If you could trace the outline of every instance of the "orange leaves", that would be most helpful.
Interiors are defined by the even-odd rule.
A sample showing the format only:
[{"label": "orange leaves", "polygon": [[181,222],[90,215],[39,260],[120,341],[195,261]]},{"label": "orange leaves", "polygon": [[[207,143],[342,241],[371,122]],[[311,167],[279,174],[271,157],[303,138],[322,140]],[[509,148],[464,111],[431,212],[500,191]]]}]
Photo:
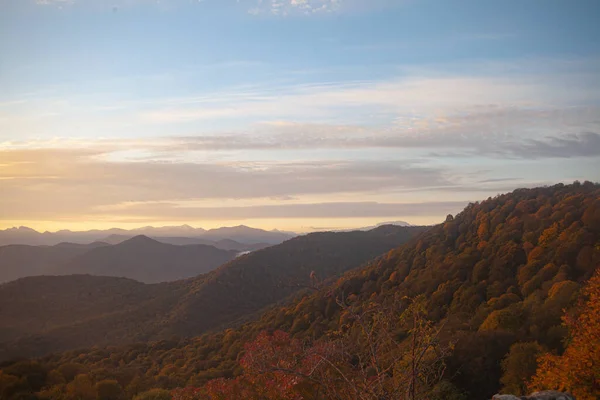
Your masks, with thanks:
[{"label": "orange leaves", "polygon": [[545,252],[543,248],[541,247],[535,247],[528,255],[528,261],[530,262],[534,260],[539,259]]},{"label": "orange leaves", "polygon": [[[197,400],[204,399],[207,397],[202,395],[202,390],[198,388],[190,387],[180,388],[176,389],[171,392],[172,400]],[[218,397],[215,397],[214,400],[218,400]],[[153,397],[147,396],[151,398]],[[158,398],[158,396],[155,397]]]},{"label": "orange leaves", "polygon": [[559,232],[559,227],[557,223],[554,223],[552,226],[543,231],[539,238],[538,243],[542,246],[548,246],[556,239],[557,239]]},{"label": "orange leaves", "polygon": [[[271,335],[266,332],[261,333],[254,341],[245,345],[246,353],[240,362],[244,369],[245,373],[242,379],[249,383],[252,388],[260,398],[265,398],[277,400],[300,399],[294,388],[300,381],[299,377],[289,372],[300,370],[303,363],[304,349],[302,344],[299,340],[293,339],[286,332],[276,331]],[[239,382],[234,382],[240,391],[244,385]]]},{"label": "orange leaves", "polygon": [[[331,335],[309,345],[281,331],[263,332],[245,346],[245,354],[240,361],[245,373],[234,379],[217,379],[209,382],[204,388],[183,390],[174,393],[174,400],[223,400],[227,399],[268,400],[338,399],[342,400],[394,398],[393,394],[406,393],[411,400],[427,399],[432,388],[439,382],[445,370],[444,360],[451,350],[451,345],[440,345],[439,330],[425,317],[424,300],[420,298],[413,301],[406,311],[401,312],[400,303],[393,308],[382,308],[379,304],[371,303],[364,312],[357,313],[344,304],[339,304],[352,322],[337,335]],[[409,334],[408,348],[396,339],[396,332],[402,325]]]},{"label": "orange leaves", "polygon": [[570,341],[564,353],[560,356],[548,354],[544,355],[538,359],[539,365],[537,372],[530,385],[532,389],[549,388],[569,391],[581,400],[596,400],[600,394],[600,337],[598,333],[600,329],[600,268],[589,282],[584,291],[587,301],[583,306],[580,314],[576,319],[565,316],[563,320],[570,330]]},{"label": "orange leaves", "polygon": [[489,222],[486,218],[485,220],[483,220],[479,226],[477,233],[478,237],[480,241],[485,241],[489,239],[489,234],[490,226]]}]

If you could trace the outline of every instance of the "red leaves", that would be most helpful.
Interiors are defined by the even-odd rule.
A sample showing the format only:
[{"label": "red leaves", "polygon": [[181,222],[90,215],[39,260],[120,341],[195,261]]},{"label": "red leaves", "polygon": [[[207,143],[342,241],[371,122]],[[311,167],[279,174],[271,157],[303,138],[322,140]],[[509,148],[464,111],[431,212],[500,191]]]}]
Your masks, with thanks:
[{"label": "red leaves", "polygon": [[197,400],[206,398],[201,396],[202,392],[201,388],[188,387],[184,388],[180,388],[176,389],[171,392],[172,400]]}]

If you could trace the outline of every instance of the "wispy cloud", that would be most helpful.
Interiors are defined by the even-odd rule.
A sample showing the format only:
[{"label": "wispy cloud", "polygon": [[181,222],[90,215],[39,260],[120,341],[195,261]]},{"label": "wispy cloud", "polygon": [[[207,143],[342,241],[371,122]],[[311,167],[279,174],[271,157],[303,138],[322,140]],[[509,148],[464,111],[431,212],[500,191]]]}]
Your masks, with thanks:
[{"label": "wispy cloud", "polygon": [[[465,200],[451,201],[447,203],[398,201],[412,193],[455,187],[459,190],[464,183],[451,180],[443,169],[424,166],[407,162],[322,160],[317,162],[160,162],[149,160],[130,161],[112,160],[106,156],[122,146],[111,149],[104,143],[105,147],[52,148],[0,150],[3,166],[0,170],[3,192],[0,202],[1,210],[15,220],[66,220],[79,218],[125,220],[129,218],[152,220],[275,218],[368,217],[384,217],[441,215],[451,209],[456,210]],[[480,186],[490,190],[494,186]]]},{"label": "wispy cloud", "polygon": [[458,156],[475,155],[492,157],[543,158],[566,157],[600,157],[600,123],[595,116],[600,112],[600,108],[572,108],[552,110],[525,110],[509,108],[492,107],[485,110],[478,110],[458,116],[435,117],[401,120],[395,126],[382,128],[356,125],[316,124],[279,121],[263,125],[242,133],[205,134],[178,138],[165,146],[164,151],[176,152],[187,151],[233,150],[334,149],[418,149],[432,152],[442,150],[448,152],[455,151]]},{"label": "wispy cloud", "polygon": [[72,4],[76,1],[74,0],[35,0],[35,3],[39,5],[61,5]]},{"label": "wispy cloud", "polygon": [[[326,161],[305,163],[301,162],[270,162],[198,163],[181,162],[177,163],[107,161],[99,156],[103,152],[93,149],[41,149],[37,150],[11,150],[2,152],[2,158],[6,163],[29,162],[16,168],[3,168],[0,172],[0,177],[18,179],[36,177],[39,188],[57,185],[66,190],[70,187],[76,188],[81,184],[99,189],[103,186],[110,187],[120,187],[125,191],[121,194],[111,190],[98,190],[104,193],[97,198],[107,196],[111,203],[123,196],[132,200],[157,200],[167,194],[173,198],[241,198],[290,196],[306,194],[321,194],[341,192],[363,192],[388,188],[407,188],[449,184],[440,171],[430,168],[408,165],[398,165],[390,162]],[[44,176],[52,177],[52,182],[46,182]],[[53,163],[60,158],[61,164]]]},{"label": "wispy cloud", "polygon": [[[539,9],[525,7],[515,20],[510,5],[432,4],[405,0],[29,0],[8,2],[2,17],[7,35],[21,40],[0,42],[3,53],[11,55],[3,65],[4,90],[0,94],[0,206],[1,220],[138,221],[239,218],[315,218],[303,224],[337,226],[340,221],[321,221],[328,218],[399,219],[406,213],[434,222],[467,201],[525,186],[578,179],[600,180],[600,62],[597,43],[592,40],[597,29],[581,10],[560,5]],[[559,34],[547,23],[562,18],[568,30]],[[464,15],[469,14],[479,22],[474,24]]]},{"label": "wispy cloud", "polygon": [[296,14],[301,14],[310,15],[320,13],[327,13],[340,10],[343,0],[258,0],[256,5],[249,10],[249,14],[257,15],[267,13],[280,16],[284,16]]},{"label": "wispy cloud", "polygon": [[[429,118],[440,115],[453,117],[466,113],[473,115],[480,109],[495,107],[502,109],[530,110],[555,112],[559,108],[588,106],[600,103],[599,84],[591,77],[595,75],[589,71],[577,71],[577,65],[570,64],[566,70],[548,71],[526,62],[520,71],[513,64],[511,72],[507,73],[504,67],[492,64],[481,65],[476,63],[450,67],[449,72],[430,70],[425,66],[420,70],[408,69],[402,72],[401,77],[364,81],[322,82],[312,84],[282,85],[275,87],[256,87],[251,90],[243,88],[208,94],[204,96],[173,99],[170,104],[149,106],[140,115],[140,119],[155,123],[169,123],[216,119],[226,117],[230,119],[312,119],[311,122],[351,121],[389,122],[395,118]],[[539,64],[552,64],[547,60],[540,60]],[[557,62],[557,69],[562,68],[562,64]]]},{"label": "wispy cloud", "polygon": [[[556,62],[555,71],[549,70],[550,61],[544,60],[533,64],[526,62],[519,68],[513,64],[508,74],[502,65],[470,63],[448,67],[445,72],[423,66],[420,70],[404,69],[394,76],[378,80],[354,81],[320,81],[312,83],[282,83],[242,85],[207,91],[185,96],[159,96],[142,99],[130,98],[121,94],[109,95],[88,93],[86,97],[65,93],[49,98],[27,98],[27,105],[9,100],[8,106],[0,107],[0,131],[32,136],[31,132],[52,131],[52,118],[60,116],[63,126],[91,129],[98,135],[101,126],[107,133],[128,130],[161,132],[165,135],[182,129],[204,133],[244,126],[243,130],[257,132],[251,127],[267,121],[291,121],[312,126],[341,125],[386,128],[395,135],[404,133],[425,135],[434,131],[442,133],[469,136],[474,129],[481,135],[504,129],[503,135],[534,136],[556,136],[598,131],[597,107],[600,102],[600,85],[592,72],[600,68],[593,61],[586,71],[577,63]],[[80,116],[85,116],[85,121],[74,121]],[[63,132],[72,137],[77,132]]]},{"label": "wispy cloud", "polygon": [[[231,7],[237,3],[242,3],[247,7],[248,13],[253,15],[268,14],[277,16],[300,15],[310,15],[322,13],[328,13],[341,10],[340,9],[345,0],[225,0]],[[135,5],[144,5],[166,7],[172,7],[191,3],[190,1],[182,0],[165,0],[161,1],[147,0],[116,0],[110,3],[110,8],[117,9],[123,7]],[[84,3],[91,4],[103,4],[102,0],[33,0],[37,4],[43,6],[56,6],[60,7],[64,6]],[[194,0],[194,3],[216,3],[216,0]],[[358,0],[358,2],[363,2],[363,0]],[[220,2],[224,0],[217,0]]]},{"label": "wispy cloud", "polygon": [[154,203],[138,204],[122,212],[129,217],[154,215],[166,220],[178,221],[193,220],[219,220],[225,217],[235,220],[258,219],[345,218],[385,218],[391,216],[412,216],[413,218],[440,214],[455,213],[462,209],[469,202],[465,201],[450,201],[446,202],[396,203],[362,202],[336,202],[301,204],[262,205],[238,207],[183,207],[176,203]]},{"label": "wispy cloud", "polygon": [[[387,160],[327,159],[308,161],[293,161],[278,159],[269,161],[183,160],[160,156],[161,152],[184,139],[170,139],[112,142],[105,141],[38,144],[35,150],[31,144],[23,148],[14,143],[3,145],[0,154],[3,164],[0,169],[3,191],[0,208],[14,220],[108,220],[126,222],[142,221],[229,220],[287,218],[361,218],[424,217],[433,222],[447,213],[458,211],[467,201],[513,189],[528,182],[522,178],[499,177],[476,171],[461,173],[444,165],[427,165],[426,160],[411,160],[405,157]],[[574,154],[591,145],[580,146],[570,141],[551,140],[535,147],[553,157],[559,145],[573,149]],[[180,157],[186,152],[181,150],[173,153]],[[588,140],[599,142],[597,137]],[[523,151],[533,151],[525,147]]]}]

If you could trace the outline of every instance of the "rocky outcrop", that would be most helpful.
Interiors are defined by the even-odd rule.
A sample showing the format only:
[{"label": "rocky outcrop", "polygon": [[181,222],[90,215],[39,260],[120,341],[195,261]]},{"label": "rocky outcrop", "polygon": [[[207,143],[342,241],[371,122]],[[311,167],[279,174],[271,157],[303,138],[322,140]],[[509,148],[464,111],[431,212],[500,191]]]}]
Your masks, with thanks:
[{"label": "rocky outcrop", "polygon": [[542,391],[540,392],[535,392],[528,396],[518,396],[503,394],[498,394],[493,396],[492,400],[577,400],[573,396],[567,393],[560,392],[556,391]]}]

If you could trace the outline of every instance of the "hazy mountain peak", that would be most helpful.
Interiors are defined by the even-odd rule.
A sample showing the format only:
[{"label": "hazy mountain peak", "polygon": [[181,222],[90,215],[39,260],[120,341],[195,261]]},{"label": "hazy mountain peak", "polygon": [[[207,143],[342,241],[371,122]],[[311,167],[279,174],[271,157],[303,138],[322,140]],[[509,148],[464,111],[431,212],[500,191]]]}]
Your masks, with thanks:
[{"label": "hazy mountain peak", "polygon": [[[207,244],[223,239],[231,239],[237,242],[247,244],[256,244],[261,243],[276,244],[295,236],[294,232],[268,231],[241,225],[233,227],[223,227],[207,230],[200,228],[195,228],[187,224],[177,226],[154,227],[149,226],[128,230],[117,228],[113,228],[106,230],[97,230],[80,231],[62,230],[55,232],[48,231],[41,233],[27,227],[15,227],[0,231],[0,245],[15,244],[42,245],[54,245],[62,242],[81,243],[90,243],[100,240],[115,244],[138,235],[143,235],[153,238],[188,238],[188,242],[196,239]],[[111,237],[111,235],[123,236],[121,238]]]},{"label": "hazy mountain peak", "polygon": [[7,231],[16,232],[23,232],[40,233],[33,229],[25,226],[20,226],[18,227],[14,227],[7,229]]},{"label": "hazy mountain peak", "polygon": [[386,221],[388,222],[384,222],[377,224],[378,228],[380,226],[388,225],[403,226],[415,226],[405,221]]},{"label": "hazy mountain peak", "polygon": [[227,227],[222,227],[225,229],[230,229],[247,230],[252,230],[256,228],[252,228],[245,225],[238,225],[229,228]]},{"label": "hazy mountain peak", "polygon": [[159,244],[161,243],[145,235],[137,235],[130,239],[124,241],[119,245],[145,245],[152,244],[150,245]]},{"label": "hazy mountain peak", "polygon": [[83,245],[70,242],[61,242],[57,244],[52,247],[57,247],[74,246],[83,246]]}]

